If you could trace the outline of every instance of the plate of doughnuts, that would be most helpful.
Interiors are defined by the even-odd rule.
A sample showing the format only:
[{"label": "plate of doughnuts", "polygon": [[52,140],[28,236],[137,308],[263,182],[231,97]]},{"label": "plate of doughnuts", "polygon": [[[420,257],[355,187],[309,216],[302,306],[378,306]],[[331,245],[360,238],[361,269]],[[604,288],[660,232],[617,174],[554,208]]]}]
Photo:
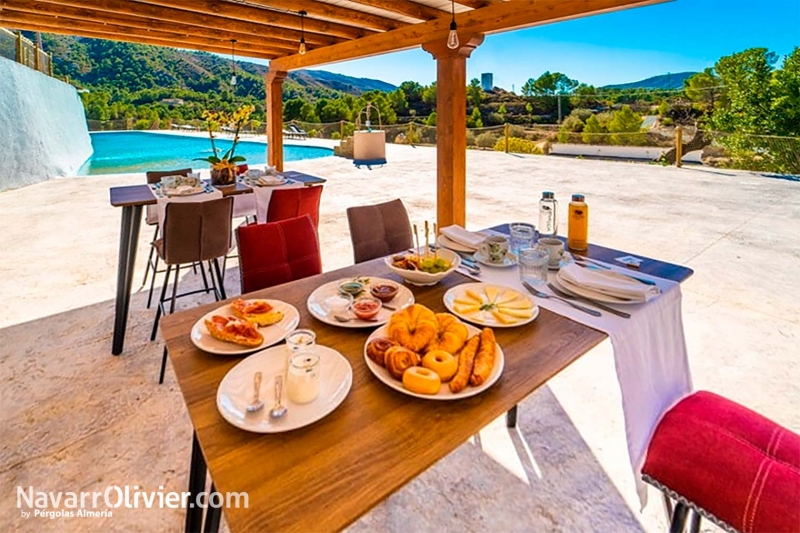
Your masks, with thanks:
[{"label": "plate of doughnuts", "polygon": [[368,338],[364,348],[364,356],[368,368],[381,382],[402,393],[419,398],[434,400],[457,400],[479,394],[493,385],[501,376],[504,366],[504,355],[491,328],[480,329],[470,324],[466,324],[450,313],[436,313],[422,305],[416,304],[393,314],[389,322],[374,331]]}]

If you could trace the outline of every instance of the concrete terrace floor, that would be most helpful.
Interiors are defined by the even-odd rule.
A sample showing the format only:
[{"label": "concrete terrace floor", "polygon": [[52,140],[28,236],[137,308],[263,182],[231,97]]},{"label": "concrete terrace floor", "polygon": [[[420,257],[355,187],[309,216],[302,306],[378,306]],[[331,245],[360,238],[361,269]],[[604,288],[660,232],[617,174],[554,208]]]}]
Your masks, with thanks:
[{"label": "concrete terrace floor", "polygon": [[[133,296],[124,354],[110,356],[120,212],[108,204],[108,187],[144,182],[142,174],[83,178],[67,178],[0,193],[0,453],[0,528],[4,531],[175,531],[183,527],[182,509],[115,509],[112,518],[22,519],[16,504],[16,486],[42,491],[94,491],[113,485],[137,485],[143,490],[183,491],[187,483],[191,427],[171,369],[163,386],[156,384],[162,343],[148,341],[154,311],[145,309],[146,292]],[[743,172],[469,151],[467,227],[476,229],[514,220],[536,220],[536,203],[542,190],[553,190],[564,208],[571,192],[584,192],[591,208],[590,235],[592,242],[692,267],[696,274],[682,285],[684,321],[695,388],[711,390],[740,402],[796,431],[800,430],[800,308],[796,297],[800,279],[800,182]],[[666,522],[656,492],[650,490],[651,504],[640,514],[627,457],[618,388],[609,342],[604,342],[521,404],[519,429],[509,432],[500,419],[351,526],[352,532],[459,531],[664,531]],[[345,208],[402,197],[414,222],[435,219],[435,149],[389,145],[386,167],[359,171],[349,161],[334,157],[289,163],[287,167],[328,178],[322,198],[320,236],[325,271],[352,263]],[[134,285],[140,285],[152,229],[142,228]],[[228,294],[238,293],[236,262],[228,262]],[[184,308],[205,300],[181,301]],[[186,286],[198,281],[187,273]]]}]

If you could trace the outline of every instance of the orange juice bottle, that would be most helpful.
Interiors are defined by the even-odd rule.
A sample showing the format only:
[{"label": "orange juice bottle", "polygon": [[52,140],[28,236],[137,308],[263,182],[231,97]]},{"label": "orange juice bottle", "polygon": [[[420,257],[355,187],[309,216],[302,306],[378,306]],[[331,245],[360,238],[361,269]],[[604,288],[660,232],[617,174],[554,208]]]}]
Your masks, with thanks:
[{"label": "orange juice bottle", "polygon": [[585,197],[581,194],[573,194],[568,209],[568,235],[567,244],[569,249],[580,251],[588,249],[588,220],[589,210],[588,206],[585,202]]}]

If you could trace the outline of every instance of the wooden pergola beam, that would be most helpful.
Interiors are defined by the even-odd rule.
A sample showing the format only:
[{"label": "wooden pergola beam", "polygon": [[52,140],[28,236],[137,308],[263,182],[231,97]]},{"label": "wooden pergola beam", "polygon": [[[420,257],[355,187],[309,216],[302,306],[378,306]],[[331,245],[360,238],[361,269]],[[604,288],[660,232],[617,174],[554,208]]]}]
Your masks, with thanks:
[{"label": "wooden pergola beam", "polygon": [[[670,0],[514,0],[455,15],[459,34],[481,34],[505,31],[566,20],[578,17],[661,3]],[[410,48],[432,41],[446,38],[449,31],[449,18],[442,17],[423,23],[410,25],[399,29],[310,51],[304,55],[295,55],[277,58],[271,64],[276,70],[285,71],[347,60],[357,59]]]},{"label": "wooden pergola beam", "polygon": [[[57,9],[61,6],[90,9],[101,14],[92,21],[97,22],[105,22],[105,14],[115,14],[145,18],[175,24],[177,29],[187,26],[193,27],[190,31],[200,32],[207,31],[211,28],[256,36],[261,35],[272,38],[298,43],[302,32],[250,21],[226,18],[183,10],[163,7],[126,0],[40,0],[40,3],[51,4]],[[328,45],[343,42],[343,38],[331,36],[305,31],[305,39],[308,44]],[[0,0],[1,7],[12,0]]]},{"label": "wooden pergola beam", "polygon": [[[97,21],[101,19],[104,24],[170,33],[177,32],[188,34],[196,32],[195,28],[187,25],[181,26],[161,21],[132,16],[110,14],[87,9],[58,6],[44,2],[25,0],[3,0],[3,10],[6,14],[11,13],[27,13],[47,17],[56,16],[60,19],[80,21]],[[224,30],[218,30],[212,35],[219,40],[229,41],[233,39],[237,39],[237,47],[245,47],[248,43],[253,50],[264,46],[270,49],[293,52],[297,50],[298,46],[297,41],[282,40]],[[311,50],[319,45],[308,45]],[[16,20],[24,20],[19,14]]]},{"label": "wooden pergola beam", "polygon": [[[148,36],[133,35],[128,32],[117,32],[111,26],[95,25],[98,30],[89,29],[85,26],[81,28],[71,25],[58,24],[58,19],[49,19],[48,23],[56,21],[54,25],[44,24],[31,22],[29,17],[25,20],[15,22],[11,16],[7,24],[15,29],[67,35],[71,35],[115,41],[119,41],[160,46],[174,48],[181,48],[221,54],[230,54],[230,45],[223,42],[219,44],[211,40],[204,43],[192,43],[180,42],[176,40],[177,34],[168,34],[157,32],[153,32]],[[256,57],[262,59],[274,59],[277,55],[277,51],[262,50],[257,52],[248,50],[239,55],[250,57]],[[241,52],[237,48],[237,55]]]},{"label": "wooden pergola beam", "polygon": [[447,12],[422,4],[407,0],[351,0],[352,2],[367,6],[381,9],[387,11],[396,13],[424,21],[432,20],[448,13]]},{"label": "wooden pergola beam", "polygon": [[[296,14],[292,14],[254,7],[248,5],[210,0],[139,0],[136,4],[147,4],[178,9],[239,20],[246,20],[288,29],[301,30],[301,17]],[[304,31],[326,34],[347,39],[356,39],[376,33],[366,28],[307,18],[304,22]],[[212,25],[209,30],[213,29]]]},{"label": "wooden pergola beam", "polygon": [[315,19],[324,19],[351,25],[360,26],[381,31],[386,31],[402,27],[406,23],[384,17],[344,7],[311,0],[248,0],[248,3],[265,7],[296,12],[304,9],[307,13],[306,24]]}]

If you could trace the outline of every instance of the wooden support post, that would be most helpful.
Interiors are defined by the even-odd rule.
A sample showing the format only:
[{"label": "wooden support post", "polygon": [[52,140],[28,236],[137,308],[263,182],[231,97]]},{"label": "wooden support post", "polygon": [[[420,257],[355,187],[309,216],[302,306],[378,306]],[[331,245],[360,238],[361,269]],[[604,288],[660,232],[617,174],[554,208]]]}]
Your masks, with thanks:
[{"label": "wooden support post", "polygon": [[40,65],[40,49],[39,47],[38,42],[34,44],[34,69],[37,71],[41,72]]},{"label": "wooden support post", "polygon": [[268,144],[267,149],[269,165],[275,167],[277,171],[283,171],[283,149],[282,84],[288,73],[284,71],[274,71],[270,70],[266,75],[266,98],[267,132]]},{"label": "wooden support post", "polygon": [[344,140],[345,135],[344,132],[344,126],[345,122],[344,120],[340,120],[340,140]]},{"label": "wooden support post", "polygon": [[683,144],[682,139],[683,135],[682,126],[679,125],[676,129],[676,165],[678,168],[682,167],[683,148],[682,145]]},{"label": "wooden support post", "polygon": [[432,54],[437,61],[437,226],[441,228],[454,224],[466,225],[466,60],[475,48],[483,42],[483,34],[471,35],[459,35],[461,46],[453,50],[447,47],[445,39],[425,43],[422,48]]},{"label": "wooden support post", "polygon": [[24,50],[23,49],[23,37],[21,33],[18,33],[17,36],[16,60],[19,63],[23,63]]},{"label": "wooden support post", "polygon": [[410,123],[409,121],[408,130],[408,144],[412,146],[413,146],[413,119]]},{"label": "wooden support post", "polygon": [[509,124],[505,122],[504,127],[505,147],[505,153],[509,153]]}]

